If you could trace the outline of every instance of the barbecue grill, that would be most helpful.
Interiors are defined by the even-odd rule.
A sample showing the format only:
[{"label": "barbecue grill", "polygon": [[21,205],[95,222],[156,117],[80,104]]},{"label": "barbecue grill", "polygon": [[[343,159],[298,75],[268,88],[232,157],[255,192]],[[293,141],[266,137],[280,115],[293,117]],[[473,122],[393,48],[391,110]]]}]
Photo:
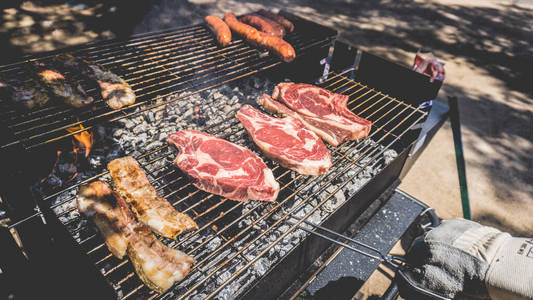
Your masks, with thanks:
[{"label": "barbecue grill", "polygon": [[[7,229],[2,228],[2,239],[10,246],[0,266],[15,294],[48,293],[57,297],[72,297],[72,293],[82,296],[127,299],[178,299],[233,298],[237,297],[271,299],[276,297],[324,252],[330,242],[310,234],[304,222],[311,221],[336,231],[342,231],[386,191],[394,187],[407,165],[422,124],[427,119],[428,109],[419,108],[419,104],[435,97],[441,84],[430,83],[426,77],[335,40],[336,31],[292,15],[296,30],[285,38],[296,48],[297,58],[293,63],[285,64],[237,38],[226,48],[217,47],[205,24],[137,36],[130,39],[100,42],[30,57],[1,66],[0,71],[4,76],[24,76],[27,63],[36,60],[48,60],[55,54],[66,51],[102,64],[126,80],[137,94],[136,104],[117,110],[110,110],[101,99],[88,108],[72,109],[59,104],[21,113],[6,99],[2,100],[0,149],[6,170],[2,198],[10,219]],[[41,172],[50,168],[49,154],[68,143],[73,135],[145,114],[161,111],[173,105],[188,101],[196,94],[208,93],[227,86],[241,86],[251,78],[276,83],[285,79],[311,83],[349,96],[348,106],[354,113],[373,122],[371,134],[363,140],[347,142],[338,147],[329,147],[333,165],[327,174],[315,177],[296,174],[263,157],[280,184],[281,190],[276,202],[234,202],[196,189],[185,175],[172,164],[176,152],[165,144],[135,155],[160,195],[164,197],[178,210],[189,214],[200,225],[198,230],[184,234],[174,241],[163,239],[164,243],[195,257],[196,263],[188,276],[164,294],[158,294],[148,289],[136,275],[129,260],[117,260],[108,250],[94,225],[79,215],[75,207],[75,196],[79,186],[94,180],[110,180],[104,165],[98,172],[79,177],[58,189],[34,193]],[[216,101],[206,102],[199,109],[213,108],[212,120],[205,123],[185,123],[227,140],[247,147],[262,157],[232,112],[224,113]],[[25,288],[29,274],[40,277],[35,292]],[[19,249],[8,230],[17,232],[18,242],[24,245],[24,253]],[[272,86],[267,83],[258,87],[257,96]],[[100,99],[95,90],[90,90],[95,99]],[[76,130],[65,130],[80,125]]]}]

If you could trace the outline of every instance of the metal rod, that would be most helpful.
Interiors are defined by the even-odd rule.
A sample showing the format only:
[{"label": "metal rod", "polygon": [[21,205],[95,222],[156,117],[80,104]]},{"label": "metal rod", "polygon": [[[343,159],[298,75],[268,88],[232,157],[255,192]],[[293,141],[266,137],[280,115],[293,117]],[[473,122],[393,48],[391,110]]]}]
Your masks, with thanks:
[{"label": "metal rod", "polygon": [[454,97],[448,97],[450,109],[450,119],[452,130],[453,136],[456,161],[458,172],[458,176],[460,188],[463,216],[466,219],[471,220],[472,218],[470,203],[469,199],[467,182],[466,173],[466,167],[465,163],[462,139],[461,134],[460,119],[458,105],[458,101],[457,97],[453,96]]}]

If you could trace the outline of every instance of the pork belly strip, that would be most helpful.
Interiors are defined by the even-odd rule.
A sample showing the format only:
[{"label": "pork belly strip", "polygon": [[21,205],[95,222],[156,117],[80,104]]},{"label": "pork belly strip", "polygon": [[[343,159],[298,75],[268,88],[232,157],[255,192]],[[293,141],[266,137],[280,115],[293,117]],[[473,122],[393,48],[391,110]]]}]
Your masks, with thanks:
[{"label": "pork belly strip", "polygon": [[150,183],[145,173],[136,160],[132,157],[127,156],[111,161],[108,165],[108,169],[112,178],[116,190],[128,203],[140,222],[148,226],[155,232],[165,237],[174,239],[183,232],[199,228],[197,224],[186,214],[176,211],[172,205],[165,199],[158,196],[156,190]]},{"label": "pork belly strip", "polygon": [[356,115],[347,108],[348,96],[334,93],[330,91],[309,84],[281,83],[276,86],[272,95],[273,99],[281,102],[300,115],[307,117],[306,122],[310,124],[315,128],[319,128],[328,133],[327,141],[333,145],[337,145],[347,140],[354,140],[366,137],[370,131],[371,127],[371,122]]},{"label": "pork belly strip", "polygon": [[243,105],[238,112],[236,116],[240,121],[248,132],[257,146],[270,158],[278,162],[283,166],[305,175],[320,175],[326,173],[332,165],[330,155],[326,147],[320,138],[310,130],[306,129],[300,121],[289,116],[282,118],[273,118],[262,113],[256,109],[249,105]]},{"label": "pork belly strip", "polygon": [[175,249],[166,246],[154,236],[149,228],[136,220],[126,202],[118,194],[113,192],[107,183],[100,181],[95,181],[81,188],[77,198],[78,210],[88,217],[92,217],[104,237],[107,246],[116,257],[121,258],[127,253],[139,277],[149,288],[161,293],[169,289],[175,283],[182,280],[190,271],[191,265],[195,262],[193,258]]},{"label": "pork belly strip", "polygon": [[79,212],[92,219],[99,229],[108,248],[115,257],[122,259],[126,253],[128,245],[128,239],[124,233],[126,225],[126,220],[117,204],[116,199],[111,188],[107,183],[100,181],[96,181],[86,185],[82,186],[78,192],[77,201],[77,205]]},{"label": "pork belly strip", "polygon": [[225,197],[232,200],[243,201],[253,200],[274,201],[277,197],[279,190],[279,184],[275,179],[272,172],[257,155],[245,148],[209,134],[192,130],[182,130],[168,136],[167,142],[178,148],[179,152],[174,162],[183,171],[193,179],[195,186],[205,191]]},{"label": "pork belly strip", "polygon": [[61,54],[55,57],[56,62],[63,65],[68,68],[73,72],[81,72],[83,75],[96,82],[100,88],[101,94],[108,106],[114,109],[119,109],[124,106],[133,104],[135,102],[136,96],[129,84],[119,76],[108,70],[98,64],[67,54]]}]

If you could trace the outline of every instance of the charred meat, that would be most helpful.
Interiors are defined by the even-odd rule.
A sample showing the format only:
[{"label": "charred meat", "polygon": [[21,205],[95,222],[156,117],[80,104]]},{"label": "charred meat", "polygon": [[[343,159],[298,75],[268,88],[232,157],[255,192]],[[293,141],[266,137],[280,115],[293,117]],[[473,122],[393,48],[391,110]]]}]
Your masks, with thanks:
[{"label": "charred meat", "polygon": [[129,84],[119,76],[97,64],[68,54],[60,54],[54,60],[75,72],[80,72],[89,79],[95,81],[98,85],[101,91],[101,95],[108,106],[114,109],[119,109],[124,106],[130,105],[134,103],[136,98],[135,94]]},{"label": "charred meat", "polygon": [[11,79],[7,80],[2,78],[0,81],[0,90],[16,104],[27,109],[31,109],[44,106],[50,99],[49,95],[47,93],[46,89],[40,81],[33,78],[30,78],[25,80],[19,79]]},{"label": "charred meat", "polygon": [[34,65],[37,74],[54,95],[60,99],[66,104],[76,108],[87,106],[93,102],[93,98],[87,95],[85,88],[79,83],[67,77],[64,70],[61,69],[51,63],[39,62],[35,62]]}]

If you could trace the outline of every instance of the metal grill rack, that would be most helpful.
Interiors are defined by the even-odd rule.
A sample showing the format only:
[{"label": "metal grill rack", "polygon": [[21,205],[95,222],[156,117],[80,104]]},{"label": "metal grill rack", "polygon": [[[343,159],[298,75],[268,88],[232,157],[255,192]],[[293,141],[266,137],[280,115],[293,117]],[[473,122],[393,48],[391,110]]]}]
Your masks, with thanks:
[{"label": "metal grill rack", "polygon": [[[348,107],[357,114],[373,122],[373,127],[369,136],[363,140],[347,142],[337,147],[330,147],[333,165],[327,174],[320,176],[303,176],[279,166],[268,159],[263,159],[273,171],[282,189],[275,203],[255,202],[246,203],[230,201],[196,189],[185,175],[172,164],[175,154],[171,147],[164,146],[137,157],[159,194],[164,197],[180,211],[188,213],[200,226],[199,230],[184,234],[175,241],[164,239],[164,243],[192,255],[197,261],[187,278],[162,295],[149,290],[136,275],[128,259],[118,260],[109,252],[96,228],[79,215],[75,207],[74,196],[79,185],[98,179],[104,180],[108,179],[107,171],[42,199],[50,203],[59,218],[97,267],[114,288],[121,299],[187,298],[199,294],[208,298],[212,298],[227,289],[236,281],[244,282],[242,289],[253,280],[247,271],[261,259],[270,255],[275,247],[290,234],[296,232],[301,222],[308,219],[314,212],[323,208],[326,202],[368,167],[384,164],[382,153],[399,146],[400,139],[409,132],[411,127],[423,120],[427,113],[351,79],[342,74],[330,73],[328,77],[320,86],[349,96]],[[246,132],[235,117],[231,116],[224,121],[205,129],[205,131],[238,144],[253,147]],[[271,240],[271,232],[281,233]],[[252,220],[249,224],[241,225],[245,219]],[[293,215],[298,215],[299,221],[292,219]],[[22,220],[11,225],[16,227]],[[280,226],[287,226],[281,231]],[[310,205],[311,209],[303,210]]]},{"label": "metal grill rack", "polygon": [[[117,110],[110,109],[104,102],[96,89],[88,89],[89,93],[96,101],[86,108],[76,109],[55,102],[30,111],[20,111],[6,98],[0,100],[0,126],[6,127],[8,134],[0,139],[0,150],[21,144],[25,149],[33,149],[48,143],[54,142],[92,128],[96,123],[104,121],[114,121],[182,99],[196,93],[278,66],[281,62],[264,51],[251,47],[240,39],[234,39],[231,44],[223,48],[217,46],[209,30],[203,24],[175,30],[146,34],[124,41],[112,41],[90,44],[70,49],[70,53],[100,64],[122,77],[131,85],[137,96],[136,104]],[[288,34],[285,38],[295,49],[298,58],[317,46],[329,45],[336,34],[334,30],[294,17],[296,31]],[[28,76],[28,64],[36,60],[48,61],[55,53],[38,57],[26,57],[26,61],[0,66],[0,76],[7,78],[14,77],[24,78]],[[66,129],[81,125],[85,128],[67,132]],[[88,85],[85,81],[82,85]]]}]

